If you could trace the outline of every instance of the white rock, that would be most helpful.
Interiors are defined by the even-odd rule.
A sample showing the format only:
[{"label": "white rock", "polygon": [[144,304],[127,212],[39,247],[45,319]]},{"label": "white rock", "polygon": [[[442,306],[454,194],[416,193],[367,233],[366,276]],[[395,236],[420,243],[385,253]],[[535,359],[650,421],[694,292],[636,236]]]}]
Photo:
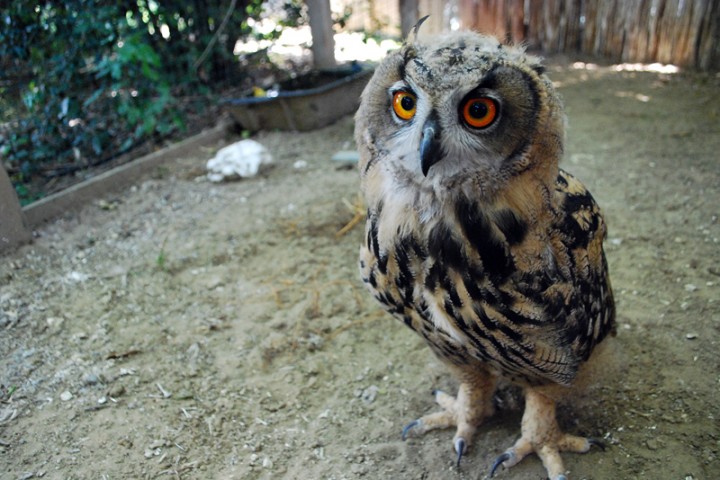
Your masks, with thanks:
[{"label": "white rock", "polygon": [[61,393],[60,396],[61,401],[66,402],[72,399],[73,397],[72,393],[68,391],[65,391]]},{"label": "white rock", "polygon": [[210,159],[207,164],[208,178],[210,181],[217,182],[239,178],[246,178],[255,176],[258,173],[261,166],[272,162],[272,157],[266,148],[259,143],[253,140],[242,140],[219,150],[214,158]]}]

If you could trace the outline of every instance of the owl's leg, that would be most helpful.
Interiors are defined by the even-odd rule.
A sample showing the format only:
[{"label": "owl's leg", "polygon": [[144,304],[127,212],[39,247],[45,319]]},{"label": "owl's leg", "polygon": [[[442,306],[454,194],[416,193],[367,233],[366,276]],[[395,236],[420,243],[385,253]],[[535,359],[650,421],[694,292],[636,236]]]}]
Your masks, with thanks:
[{"label": "owl's leg", "polygon": [[488,417],[494,413],[494,407],[492,399],[495,391],[497,380],[495,376],[483,370],[464,370],[456,372],[461,383],[456,398],[444,392],[437,390],[433,392],[437,403],[441,406],[443,410],[426,415],[410,423],[403,429],[402,436],[404,441],[409,434],[420,435],[431,430],[456,426],[457,429],[453,441],[453,445],[456,452],[458,464],[469,446],[479,425]]},{"label": "owl's leg", "polygon": [[603,444],[597,440],[570,435],[561,431],[556,421],[556,401],[532,388],[527,388],[525,392],[525,399],[526,403],[521,426],[521,438],[517,440],[515,444],[498,457],[493,464],[490,476],[492,477],[500,465],[509,468],[517,464],[527,455],[534,452],[540,457],[550,480],[567,480],[560,452],[566,451],[580,453],[585,453],[594,445],[604,449]]}]

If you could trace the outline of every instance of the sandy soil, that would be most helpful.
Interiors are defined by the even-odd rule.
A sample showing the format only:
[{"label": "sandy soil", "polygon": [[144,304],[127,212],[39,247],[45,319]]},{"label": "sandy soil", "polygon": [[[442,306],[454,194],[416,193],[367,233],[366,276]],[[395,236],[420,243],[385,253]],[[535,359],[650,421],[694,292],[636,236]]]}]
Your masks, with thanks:
[{"label": "sandy soil", "polygon": [[[202,180],[203,166],[212,151],[191,151],[121,195],[102,199],[38,231],[35,243],[0,259],[0,479],[127,479],[131,478],[234,479],[484,479],[492,460],[518,437],[522,403],[512,389],[499,396],[500,413],[483,428],[459,471],[454,465],[450,431],[437,431],[402,443],[399,432],[406,422],[435,409],[431,389],[455,390],[456,384],[424,345],[406,328],[384,314],[361,286],[355,265],[361,226],[338,238],[335,233],[351,219],[358,183],[356,170],[330,162],[332,152],[353,147],[351,117],[311,134],[263,133],[256,137],[272,151],[276,165],[255,179],[219,185]],[[566,100],[569,126],[565,167],[589,185],[605,212],[610,229],[607,251],[618,301],[619,329],[606,373],[560,409],[561,424],[570,431],[605,439],[608,451],[563,456],[572,479],[720,479],[720,348],[717,341],[720,328],[720,84],[718,77],[576,69],[558,62],[550,71]],[[495,478],[542,479],[545,471],[533,456]]]}]

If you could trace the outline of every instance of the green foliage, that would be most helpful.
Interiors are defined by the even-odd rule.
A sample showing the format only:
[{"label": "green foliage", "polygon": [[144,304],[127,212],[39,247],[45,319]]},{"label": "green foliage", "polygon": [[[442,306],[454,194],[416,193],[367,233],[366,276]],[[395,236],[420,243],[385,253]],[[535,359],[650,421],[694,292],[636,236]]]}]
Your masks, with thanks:
[{"label": "green foliage", "polygon": [[[162,2],[158,0],[134,0],[128,3],[109,0],[49,0],[37,2],[10,0],[0,6],[0,156],[24,203],[33,200],[24,185],[33,180],[70,172],[108,160],[149,139],[162,138],[185,128],[187,116],[206,109],[215,91],[234,84],[243,75],[232,52],[236,40],[251,33],[247,20],[251,17],[258,18],[262,10],[262,0],[238,0],[223,33],[215,33],[228,12],[229,1],[223,0]],[[200,65],[195,64],[209,43],[213,47]]]}]

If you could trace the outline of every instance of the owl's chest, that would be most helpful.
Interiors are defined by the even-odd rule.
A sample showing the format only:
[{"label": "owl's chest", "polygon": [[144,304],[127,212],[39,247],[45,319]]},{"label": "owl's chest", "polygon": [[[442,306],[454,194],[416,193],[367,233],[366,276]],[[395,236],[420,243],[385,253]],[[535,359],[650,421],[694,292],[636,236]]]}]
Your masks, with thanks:
[{"label": "owl's chest", "polygon": [[484,358],[488,349],[475,347],[467,338],[478,335],[479,329],[485,328],[477,318],[493,322],[484,310],[513,301],[502,290],[515,271],[509,252],[497,245],[487,245],[487,239],[477,246],[452,216],[430,224],[408,222],[402,227],[393,229],[383,211],[371,211],[367,221],[364,241],[360,251],[360,269],[362,279],[373,295],[387,311],[420,335],[439,356],[459,365],[479,360],[491,361],[491,357]]},{"label": "owl's chest", "polygon": [[378,301],[385,305],[392,313],[401,314],[407,309],[425,310],[423,295],[429,271],[436,262],[429,254],[425,241],[415,231],[381,242],[376,222],[369,220],[366,229],[366,237],[360,252],[360,263],[361,277]]},{"label": "owl's chest", "polygon": [[430,223],[421,223],[418,217],[408,219],[400,226],[396,219],[385,216],[386,211],[379,209],[371,212],[367,220],[364,243],[360,253],[360,268],[362,278],[375,297],[389,311],[417,331],[419,326],[445,330],[452,338],[459,329],[454,319],[470,318],[477,315],[476,309],[481,305],[496,305],[506,301],[502,289],[515,275],[517,271],[508,245],[498,239],[492,225],[484,220],[467,219],[464,226],[460,216],[450,215]]}]

